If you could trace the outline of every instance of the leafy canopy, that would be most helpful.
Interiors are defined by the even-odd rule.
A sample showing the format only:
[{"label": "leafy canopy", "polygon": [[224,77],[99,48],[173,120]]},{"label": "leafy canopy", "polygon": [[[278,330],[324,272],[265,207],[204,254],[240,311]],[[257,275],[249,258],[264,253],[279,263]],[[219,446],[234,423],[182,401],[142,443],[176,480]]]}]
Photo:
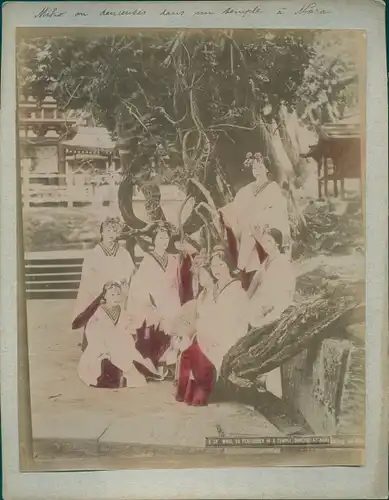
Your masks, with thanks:
[{"label": "leafy canopy", "polygon": [[[61,108],[88,111],[97,123],[105,126],[120,143],[131,150],[133,160],[130,166],[131,171],[142,170],[149,162],[157,145],[169,153],[172,165],[184,165],[184,171],[177,170],[173,176],[186,178],[188,171],[204,170],[206,164],[217,156],[215,150],[226,140],[233,141],[233,132],[241,130],[254,129],[260,121],[276,118],[281,103],[293,108],[304,103],[304,107],[318,99],[318,95],[323,91],[336,100],[343,87],[336,86],[337,80],[346,74],[347,59],[340,57],[342,44],[337,37],[319,36],[307,31],[281,31],[247,30],[139,31],[129,30],[124,34],[93,36],[61,36],[53,38],[22,39],[19,45],[19,84],[24,93],[41,97],[49,91],[53,93]],[[327,45],[340,47],[333,56]]]}]

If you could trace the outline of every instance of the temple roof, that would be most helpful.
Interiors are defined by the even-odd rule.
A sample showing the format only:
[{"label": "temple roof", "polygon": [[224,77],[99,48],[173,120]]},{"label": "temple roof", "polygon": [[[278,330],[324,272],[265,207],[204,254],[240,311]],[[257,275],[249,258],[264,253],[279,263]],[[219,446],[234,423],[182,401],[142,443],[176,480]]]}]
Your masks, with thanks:
[{"label": "temple roof", "polygon": [[104,153],[109,154],[114,152],[116,146],[114,140],[113,142],[108,131],[102,127],[92,127],[78,126],[77,133],[74,138],[70,140],[66,140],[62,142],[63,146],[68,150],[75,152],[87,154],[89,153],[96,154]]}]

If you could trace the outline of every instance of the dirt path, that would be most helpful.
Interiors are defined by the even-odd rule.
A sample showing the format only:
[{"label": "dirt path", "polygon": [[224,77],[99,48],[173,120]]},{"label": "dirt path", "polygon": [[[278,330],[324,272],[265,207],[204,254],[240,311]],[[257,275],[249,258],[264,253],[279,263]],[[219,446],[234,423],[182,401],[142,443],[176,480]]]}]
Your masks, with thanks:
[{"label": "dirt path", "polygon": [[203,448],[205,436],[234,435],[276,436],[281,434],[265,417],[248,405],[228,403],[213,404],[203,408],[190,407],[176,402],[173,393],[174,388],[171,382],[151,383],[144,388],[113,390],[90,389],[79,380],[76,370],[80,354],[80,332],[70,330],[69,325],[74,301],[67,300],[47,301],[28,301],[28,328],[33,436],[34,440],[70,441],[79,440],[85,442],[92,440],[110,447],[110,443],[117,443],[127,446],[136,443],[146,445]]}]

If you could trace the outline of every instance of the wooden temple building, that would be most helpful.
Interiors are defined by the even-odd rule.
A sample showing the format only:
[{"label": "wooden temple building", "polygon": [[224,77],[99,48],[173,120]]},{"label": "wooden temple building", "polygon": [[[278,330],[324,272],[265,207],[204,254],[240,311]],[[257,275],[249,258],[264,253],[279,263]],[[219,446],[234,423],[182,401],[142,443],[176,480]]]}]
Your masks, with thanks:
[{"label": "wooden temple building", "polygon": [[31,96],[27,98],[21,94],[18,104],[19,139],[20,151],[20,159],[23,201],[25,205],[29,205],[33,193],[37,191],[51,190],[53,186],[63,185],[63,180],[57,175],[64,173],[65,165],[60,146],[61,141],[65,138],[72,137],[76,132],[76,118],[67,117],[64,113],[60,111],[54,98],[48,95],[41,103]]},{"label": "wooden temple building", "polygon": [[18,109],[20,154],[23,203],[25,207],[34,206],[57,205],[72,206],[76,204],[102,203],[107,204],[116,198],[116,189],[120,176],[120,160],[115,153],[116,147],[105,127],[89,126],[85,114],[65,113],[59,110],[56,101],[52,96],[47,96],[41,103],[32,97],[26,98],[22,96],[19,99]]},{"label": "wooden temple building", "polygon": [[337,122],[324,124],[321,128],[318,143],[314,145],[310,146],[310,151],[302,156],[306,158],[313,158],[317,164],[318,197],[321,199],[324,191],[324,197],[328,197],[330,181],[333,183],[333,194],[336,198],[339,194],[339,189],[338,182],[340,185],[340,195],[343,200],[345,193],[345,181],[348,179],[359,179],[361,182],[362,174],[362,156],[363,144],[361,130],[361,121],[359,113],[352,113],[347,115]]},{"label": "wooden temple building", "polygon": [[63,141],[61,146],[65,160],[65,171],[67,176],[68,198],[68,205],[76,203],[90,203],[106,205],[116,202],[116,192],[121,179],[120,164],[120,159],[116,153],[116,145],[112,140],[108,131],[102,127],[79,126],[76,135],[71,139]]}]

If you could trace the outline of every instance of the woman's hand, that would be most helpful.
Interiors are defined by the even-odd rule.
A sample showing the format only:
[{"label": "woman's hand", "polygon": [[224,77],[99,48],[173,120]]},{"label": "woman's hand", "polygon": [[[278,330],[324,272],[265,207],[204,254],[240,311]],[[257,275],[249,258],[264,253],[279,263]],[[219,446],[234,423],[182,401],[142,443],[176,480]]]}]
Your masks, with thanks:
[{"label": "woman's hand", "polygon": [[274,308],[274,306],[266,306],[262,308],[262,315],[265,317],[272,312],[273,312]]},{"label": "woman's hand", "polygon": [[175,245],[177,249],[178,250],[183,253],[185,254],[189,254],[189,255],[195,252],[196,251],[194,247],[189,243],[186,241],[182,241],[184,242],[177,242]]},{"label": "woman's hand", "polygon": [[112,281],[107,281],[104,285],[102,291],[103,294],[105,295],[109,287],[113,285],[114,282]]}]

